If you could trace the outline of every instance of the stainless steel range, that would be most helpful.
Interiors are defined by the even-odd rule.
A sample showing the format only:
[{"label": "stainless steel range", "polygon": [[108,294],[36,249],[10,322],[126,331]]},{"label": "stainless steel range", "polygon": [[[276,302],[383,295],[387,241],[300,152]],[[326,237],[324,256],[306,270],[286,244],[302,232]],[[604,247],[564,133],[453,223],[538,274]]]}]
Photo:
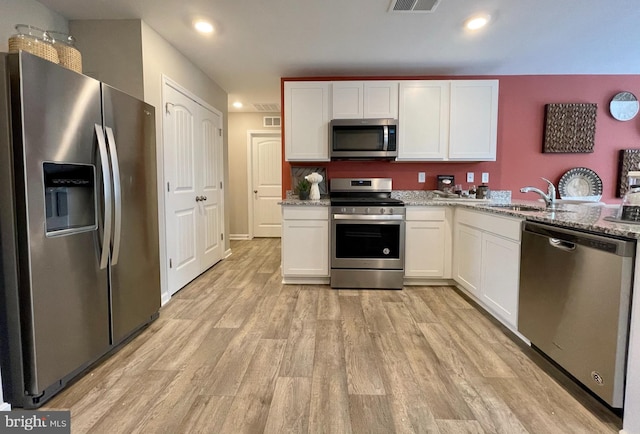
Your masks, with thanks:
[{"label": "stainless steel range", "polygon": [[332,227],[331,244],[331,288],[402,289],[404,272],[405,207],[401,200],[391,198],[392,180],[388,178],[356,179],[339,178],[330,180],[331,220]]}]

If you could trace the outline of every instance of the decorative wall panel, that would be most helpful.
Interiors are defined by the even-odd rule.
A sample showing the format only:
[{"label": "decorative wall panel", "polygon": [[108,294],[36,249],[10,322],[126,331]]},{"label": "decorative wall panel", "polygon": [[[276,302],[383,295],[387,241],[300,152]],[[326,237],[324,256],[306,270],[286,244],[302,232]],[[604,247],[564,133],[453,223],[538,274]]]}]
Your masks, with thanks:
[{"label": "decorative wall panel", "polygon": [[568,103],[566,104],[545,104],[545,127],[543,152],[548,153],[593,153],[595,136],[597,103]]},{"label": "decorative wall panel", "polygon": [[618,179],[617,197],[623,197],[629,188],[628,181],[628,173],[631,171],[640,171],[640,149],[625,149],[620,151]]}]

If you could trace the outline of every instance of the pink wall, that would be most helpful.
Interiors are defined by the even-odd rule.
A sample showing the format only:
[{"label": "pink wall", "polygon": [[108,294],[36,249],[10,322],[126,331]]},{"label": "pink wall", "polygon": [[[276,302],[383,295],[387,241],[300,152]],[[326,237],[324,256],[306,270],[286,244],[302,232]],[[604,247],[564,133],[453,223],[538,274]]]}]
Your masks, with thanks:
[{"label": "pink wall", "polygon": [[[308,164],[326,168],[328,178],[371,176],[393,178],[394,189],[409,190],[436,189],[436,174],[455,175],[457,183],[466,184],[466,171],[475,172],[475,185],[479,184],[481,172],[490,172],[489,188],[511,190],[515,199],[536,199],[535,195],[519,193],[519,189],[526,185],[536,186],[544,190],[546,185],[539,177],[545,177],[557,184],[563,173],[574,167],[586,167],[595,171],[603,181],[603,201],[611,203],[619,202],[616,195],[619,149],[640,148],[640,115],[630,121],[620,122],[611,117],[608,110],[610,100],[616,93],[626,90],[640,96],[640,75],[549,75],[545,76],[499,76],[465,77],[470,78],[499,79],[498,141],[496,162],[470,163],[417,163],[344,161]],[[542,154],[544,123],[544,106],[548,103],[598,103],[594,153],[554,154]],[[289,163],[283,161],[283,192],[291,188]],[[418,171],[427,172],[426,184],[417,183]],[[460,79],[464,77],[437,77],[443,79]],[[434,77],[409,77],[414,79]]]}]

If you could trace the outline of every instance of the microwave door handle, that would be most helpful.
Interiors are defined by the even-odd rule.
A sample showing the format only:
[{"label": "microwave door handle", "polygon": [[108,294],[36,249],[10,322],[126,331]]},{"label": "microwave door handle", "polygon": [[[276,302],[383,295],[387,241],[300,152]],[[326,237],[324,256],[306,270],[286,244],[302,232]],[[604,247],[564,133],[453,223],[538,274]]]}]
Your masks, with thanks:
[{"label": "microwave door handle", "polygon": [[389,133],[388,126],[384,125],[386,126],[383,126],[383,151],[388,151],[389,141]]},{"label": "microwave door handle", "polygon": [[95,131],[98,143],[103,183],[104,207],[104,212],[103,235],[100,258],[100,269],[105,269],[108,264],[112,226],[112,198],[111,181],[109,165],[109,159],[103,130],[101,125],[94,124]]},{"label": "microwave door handle", "polygon": [[115,217],[113,233],[113,238],[111,264],[115,266],[118,262],[121,240],[122,216],[122,204],[121,183],[119,161],[117,153],[115,137],[112,128],[108,127],[105,127],[108,149],[111,157],[113,184],[114,212]]}]

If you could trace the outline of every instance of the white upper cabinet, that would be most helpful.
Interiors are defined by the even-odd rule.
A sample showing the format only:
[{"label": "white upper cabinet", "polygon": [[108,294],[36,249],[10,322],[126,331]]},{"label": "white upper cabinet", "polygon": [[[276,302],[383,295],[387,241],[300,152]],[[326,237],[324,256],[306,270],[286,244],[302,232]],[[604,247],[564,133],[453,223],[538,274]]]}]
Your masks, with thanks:
[{"label": "white upper cabinet", "polygon": [[448,155],[449,115],[449,81],[423,80],[419,81],[400,81],[398,129],[398,160],[414,161],[435,160],[446,160]]},{"label": "white upper cabinet", "polygon": [[399,98],[398,161],[496,161],[498,99],[498,80],[457,80],[451,81],[422,80],[418,81],[400,81]]},{"label": "white upper cabinet", "polygon": [[290,161],[329,161],[329,123],[331,115],[330,96],[330,89],[331,83],[327,81],[315,82],[292,81],[284,83],[284,116],[285,160]]},{"label": "white upper cabinet", "polygon": [[332,116],[333,119],[384,118],[398,118],[398,81],[338,81],[332,83],[332,105],[333,109]]},{"label": "white upper cabinet", "polygon": [[363,110],[364,98],[364,86],[362,81],[341,81],[332,83],[332,119],[352,119],[363,118],[364,108]]},{"label": "white upper cabinet", "polygon": [[451,102],[450,123],[449,160],[496,161],[497,128],[498,104],[498,80],[460,80],[451,82]]}]

